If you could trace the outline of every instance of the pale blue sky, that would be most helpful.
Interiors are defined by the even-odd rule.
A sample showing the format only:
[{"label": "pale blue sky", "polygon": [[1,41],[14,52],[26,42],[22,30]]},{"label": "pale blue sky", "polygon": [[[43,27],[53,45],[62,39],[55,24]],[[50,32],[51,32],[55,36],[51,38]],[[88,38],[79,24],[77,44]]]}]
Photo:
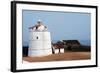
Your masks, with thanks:
[{"label": "pale blue sky", "polygon": [[28,28],[32,26],[34,26],[34,24],[38,21],[36,20],[41,19],[46,26],[47,26],[49,31],[50,31],[51,35],[51,39],[54,40],[62,40],[60,39],[69,40],[75,39],[80,40],[90,40],[90,33],[91,25],[90,27],[91,23],[90,24],[91,20],[90,22],[91,18],[91,15],[87,13],[83,13],[67,12],[59,12],[43,11],[35,11],[23,10],[23,45],[27,44],[28,45],[29,30]]}]

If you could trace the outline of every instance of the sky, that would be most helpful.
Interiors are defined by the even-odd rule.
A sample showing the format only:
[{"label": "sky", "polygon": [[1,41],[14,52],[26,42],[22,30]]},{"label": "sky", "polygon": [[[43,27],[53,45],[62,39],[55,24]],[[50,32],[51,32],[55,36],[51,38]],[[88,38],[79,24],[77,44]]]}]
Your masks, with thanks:
[{"label": "sky", "polygon": [[48,31],[49,31],[51,35],[51,39],[54,40],[74,40],[72,39],[81,40],[90,40],[91,22],[91,15],[88,13],[71,12],[63,12],[47,11],[38,11],[32,10],[34,11],[28,10],[23,10],[22,17],[23,30],[22,28],[23,36],[23,45],[28,45],[29,39],[29,27],[34,26],[37,22],[39,19],[43,21],[41,22],[45,23],[43,24],[48,27]]}]

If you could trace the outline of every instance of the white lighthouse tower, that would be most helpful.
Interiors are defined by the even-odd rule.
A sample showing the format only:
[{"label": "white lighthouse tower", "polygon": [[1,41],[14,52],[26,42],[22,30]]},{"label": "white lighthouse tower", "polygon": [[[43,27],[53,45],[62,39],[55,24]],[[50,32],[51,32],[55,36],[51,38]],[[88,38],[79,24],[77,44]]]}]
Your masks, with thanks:
[{"label": "white lighthouse tower", "polygon": [[51,43],[51,41],[50,32],[47,31],[47,27],[43,25],[42,21],[40,20],[38,20],[36,25],[29,28],[29,45],[28,56],[34,57],[37,56],[44,56],[52,54]]}]

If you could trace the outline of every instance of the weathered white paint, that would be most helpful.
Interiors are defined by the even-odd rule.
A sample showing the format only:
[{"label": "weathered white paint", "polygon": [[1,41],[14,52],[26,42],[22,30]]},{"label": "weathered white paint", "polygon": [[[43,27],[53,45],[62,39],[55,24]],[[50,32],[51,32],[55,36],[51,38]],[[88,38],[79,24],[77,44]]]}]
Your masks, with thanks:
[{"label": "weathered white paint", "polygon": [[56,55],[57,54],[59,53],[59,49],[56,49],[54,50]]},{"label": "weathered white paint", "polygon": [[61,48],[60,51],[62,53],[64,53],[64,48]]},{"label": "weathered white paint", "polygon": [[[51,54],[52,54],[51,43],[50,31],[49,33],[47,30],[48,29],[44,27],[46,26],[43,25],[39,26],[35,31],[35,28],[33,25],[34,28],[30,29],[29,30],[29,47],[28,56],[32,56],[30,57],[37,56],[45,56]],[[38,25],[39,24],[35,25],[38,26]],[[46,31],[44,30],[46,29]]]}]

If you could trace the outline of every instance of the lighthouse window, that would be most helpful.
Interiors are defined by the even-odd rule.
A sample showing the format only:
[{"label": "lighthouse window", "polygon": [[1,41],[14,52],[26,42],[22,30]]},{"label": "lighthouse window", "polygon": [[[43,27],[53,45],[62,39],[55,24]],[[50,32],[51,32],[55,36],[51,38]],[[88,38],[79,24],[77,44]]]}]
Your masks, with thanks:
[{"label": "lighthouse window", "polygon": [[35,38],[38,39],[38,36]]}]

